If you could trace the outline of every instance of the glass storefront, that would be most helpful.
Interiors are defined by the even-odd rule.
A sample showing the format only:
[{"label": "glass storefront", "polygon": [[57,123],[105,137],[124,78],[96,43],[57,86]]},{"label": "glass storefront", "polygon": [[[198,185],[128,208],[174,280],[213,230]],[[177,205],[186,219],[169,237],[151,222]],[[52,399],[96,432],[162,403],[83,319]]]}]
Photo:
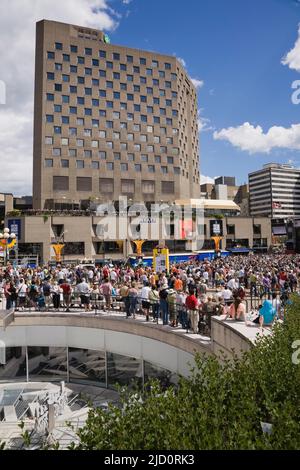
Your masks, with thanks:
[{"label": "glass storefront", "polygon": [[107,353],[107,364],[108,382],[108,386],[114,387],[117,382],[120,385],[132,385],[136,383],[142,386],[143,380],[142,360],[113,353]]},{"label": "glass storefront", "polygon": [[26,347],[6,347],[5,350],[5,364],[0,364],[0,380],[26,380]]},{"label": "glass storefront", "polygon": [[28,347],[28,366],[29,380],[48,381],[54,381],[67,380],[67,348],[43,347]]},{"label": "glass storefront", "polygon": [[156,365],[140,359],[109,352],[100,351],[77,348],[45,347],[30,346],[26,347],[5,347],[5,355],[1,354],[0,371],[0,382],[28,381],[47,381],[52,382],[61,381],[72,382],[115,389],[117,385],[133,387],[137,385],[141,387],[152,378],[157,378],[164,387],[178,384],[178,375]]},{"label": "glass storefront", "polygon": [[106,370],[105,353],[100,351],[89,350],[85,349],[69,348],[68,362],[69,372],[69,379],[71,382],[86,383],[95,382],[93,385],[104,387],[106,386]]}]

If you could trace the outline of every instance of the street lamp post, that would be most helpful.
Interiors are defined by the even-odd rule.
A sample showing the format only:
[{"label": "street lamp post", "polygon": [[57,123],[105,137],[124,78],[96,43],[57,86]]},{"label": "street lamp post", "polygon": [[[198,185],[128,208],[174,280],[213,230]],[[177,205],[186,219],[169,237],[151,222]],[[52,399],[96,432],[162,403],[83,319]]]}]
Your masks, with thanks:
[{"label": "street lamp post", "polygon": [[9,228],[5,228],[3,233],[0,233],[0,246],[2,246],[4,254],[4,264],[6,265],[8,261],[9,257],[9,250],[15,246],[17,242],[17,238],[15,233],[11,232]]}]

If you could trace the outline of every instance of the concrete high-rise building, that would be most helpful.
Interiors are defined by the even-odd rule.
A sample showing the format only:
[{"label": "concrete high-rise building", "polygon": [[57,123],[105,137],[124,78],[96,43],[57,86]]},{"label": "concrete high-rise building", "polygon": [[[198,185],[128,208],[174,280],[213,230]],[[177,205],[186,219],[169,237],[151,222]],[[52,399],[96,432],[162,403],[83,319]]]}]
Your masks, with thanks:
[{"label": "concrete high-rise building", "polygon": [[44,20],[37,23],[36,40],[33,195],[34,209],[49,208],[57,209],[82,207],[90,201],[118,200],[120,195],[125,195],[134,201],[168,201],[200,197],[199,155],[196,90],[180,62],[174,57],[110,44],[109,38],[103,32],[84,27]]},{"label": "concrete high-rise building", "polygon": [[274,218],[280,218],[291,217],[300,215],[300,169],[297,169],[290,165],[271,163],[263,166],[263,169],[249,174],[250,211],[251,216],[266,216]]}]

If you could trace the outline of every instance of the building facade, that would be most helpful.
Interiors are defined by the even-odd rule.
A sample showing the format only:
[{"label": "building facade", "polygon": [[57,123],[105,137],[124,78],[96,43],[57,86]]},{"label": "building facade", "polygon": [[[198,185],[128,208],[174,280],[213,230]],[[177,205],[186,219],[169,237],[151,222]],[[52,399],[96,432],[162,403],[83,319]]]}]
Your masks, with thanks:
[{"label": "building facade", "polygon": [[184,69],[177,59],[173,57],[110,44],[107,35],[100,31],[67,24],[44,20],[37,23],[36,37],[35,105],[34,128],[33,202],[34,209],[74,209],[88,207],[90,201],[118,200],[119,195],[125,195],[134,201],[170,201],[180,198],[200,198],[199,157],[196,90]]},{"label": "building facade", "polygon": [[295,168],[290,165],[283,165],[273,163],[264,165],[263,169],[249,174],[250,210],[251,216],[265,216],[275,218],[273,219],[294,217],[300,215],[300,169]]}]

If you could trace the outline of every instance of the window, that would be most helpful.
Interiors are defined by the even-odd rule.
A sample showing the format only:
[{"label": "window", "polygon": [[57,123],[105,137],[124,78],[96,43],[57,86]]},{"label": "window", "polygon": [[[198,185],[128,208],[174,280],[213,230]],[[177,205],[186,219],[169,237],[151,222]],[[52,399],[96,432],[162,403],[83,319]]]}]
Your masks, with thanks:
[{"label": "window", "polygon": [[154,116],[153,118],[153,122],[156,124],[160,124],[160,117]]},{"label": "window", "polygon": [[120,109],[123,110],[127,110],[127,103],[125,103],[121,102],[120,105]]},{"label": "window", "polygon": [[62,102],[65,103],[69,103],[69,96],[67,95],[62,95]]},{"label": "window", "polygon": [[235,225],[229,225],[228,223],[227,228],[227,234],[230,235],[235,235]]},{"label": "window", "polygon": [[175,187],[174,182],[170,181],[162,181],[162,194],[174,194],[175,190]]},{"label": "window", "polygon": [[104,90],[99,90],[99,96],[102,97],[106,97],[106,91]]},{"label": "window", "polygon": [[83,57],[79,57],[79,55],[77,59],[79,65],[80,64],[84,64],[85,62],[85,58]]},{"label": "window", "polygon": [[51,72],[47,72],[47,79],[50,80],[54,80],[55,76],[55,74]]},{"label": "window", "polygon": [[153,181],[142,181],[142,193],[147,194],[154,194],[155,192],[155,182]]},{"label": "window", "polygon": [[138,124],[134,124],[133,126],[133,130],[136,132],[140,132],[141,128],[142,127]]},{"label": "window", "polygon": [[106,169],[109,171],[113,171],[114,169],[114,163],[112,162],[107,162],[106,165]]},{"label": "window", "polygon": [[64,168],[69,168],[69,160],[65,159],[62,159],[61,162],[61,167]]},{"label": "window", "polygon": [[127,113],[127,118],[130,122],[131,121],[135,118],[134,117],[133,113]]},{"label": "window", "polygon": [[109,178],[103,178],[99,179],[99,188],[100,192],[105,194],[114,192],[114,180]]},{"label": "window", "polygon": [[69,75],[67,75],[63,74],[62,77],[63,82],[69,82],[70,80],[70,79]]},{"label": "window", "polygon": [[140,64],[142,65],[146,65],[146,59],[144,58],[140,58]]},{"label": "window", "polygon": [[58,50],[62,50],[63,48],[63,47],[62,43],[60,43],[56,42],[55,45],[55,49]]},{"label": "window", "polygon": [[92,88],[86,87],[85,90],[85,94],[88,95],[92,95]]},{"label": "window", "polygon": [[120,113],[115,111],[113,113],[113,119],[115,119],[119,120],[120,118]]},{"label": "window", "polygon": [[161,70],[159,72],[159,77],[161,78],[165,78],[165,72]]},{"label": "window", "polygon": [[100,130],[99,133],[99,137],[103,139],[106,139],[106,135],[107,135],[106,131]]},{"label": "window", "polygon": [[128,170],[128,164],[126,163],[121,163],[120,167],[121,169],[121,171],[127,172]]},{"label": "window", "polygon": [[133,63],[133,56],[129,55],[127,55],[127,62],[129,63]]},{"label": "window", "polygon": [[82,139],[77,139],[76,142],[78,147],[83,147],[84,145],[84,140]]},{"label": "window", "polygon": [[113,133],[113,137],[115,140],[119,140],[120,138],[120,133],[119,132],[115,132]]},{"label": "window", "polygon": [[54,112],[56,112],[60,113],[62,110],[62,106],[60,105],[54,105]]},{"label": "window", "polygon": [[162,115],[166,115],[166,109],[162,108],[160,108],[160,114]]},{"label": "window", "polygon": [[99,126],[99,120],[96,119],[92,119],[92,127],[98,128]]},{"label": "window", "polygon": [[63,61],[68,62],[70,62],[70,55],[68,54],[63,54]]},{"label": "window", "polygon": [[[135,181],[133,180],[123,180],[122,178],[121,183],[121,192],[124,194],[133,194],[135,191]],[[126,166],[128,165],[126,164],[125,164]]]},{"label": "window", "polygon": [[92,140],[91,144],[92,148],[98,148],[99,146],[99,142],[95,140]]},{"label": "window", "polygon": [[113,78],[116,80],[120,80],[120,73],[116,72],[113,73]]},{"label": "window", "polygon": [[137,172],[141,172],[141,164],[135,164],[135,171]]},{"label": "window", "polygon": [[84,157],[87,158],[91,158],[92,156],[92,151],[90,150],[85,150],[84,153]]},{"label": "window", "polygon": [[113,108],[113,102],[111,101],[106,101],[106,107],[109,108]]},{"label": "window", "polygon": [[97,59],[92,59],[92,65],[98,67],[99,65],[99,60]]},{"label": "window", "polygon": [[107,88],[108,88],[112,89],[113,87],[113,82],[111,81],[107,81],[106,84]]},{"label": "window", "polygon": [[97,79],[93,78],[92,81],[92,85],[95,86],[99,86],[99,79]]},{"label": "window", "polygon": [[127,71],[127,67],[126,64],[120,64],[120,70],[123,71]]},{"label": "window", "polygon": [[64,146],[69,145],[69,139],[67,138],[62,138],[61,141],[61,145],[63,145]]},{"label": "window", "polygon": [[138,73],[139,75],[140,71],[140,67],[136,66],[134,66],[133,69],[134,73]]},{"label": "window", "polygon": [[48,51],[47,54],[47,58],[51,60],[54,60],[55,58],[55,53],[50,51]]},{"label": "window", "polygon": [[113,67],[113,62],[108,61],[106,62],[106,66],[108,69],[112,69]]},{"label": "window", "polygon": [[168,172],[168,168],[165,166],[163,166],[162,165],[161,170],[163,174],[167,174]]},{"label": "window", "polygon": [[120,128],[123,129],[127,129],[127,123],[125,122],[121,122],[120,124]]},{"label": "window", "polygon": [[149,76],[152,76],[152,72],[153,74],[152,69],[147,68],[146,70],[146,74]]},{"label": "window", "polygon": [[59,126],[54,126],[54,133],[57,134],[61,134],[61,127]]},{"label": "window", "polygon": [[84,136],[89,137],[92,135],[92,130],[90,129],[84,129]]},{"label": "window", "polygon": [[54,101],[54,94],[47,93],[46,97],[47,99],[47,101]]},{"label": "window", "polygon": [[97,99],[92,99],[92,106],[99,107],[99,100]]},{"label": "window", "polygon": [[92,48],[85,48],[85,54],[88,55],[92,55]]},{"label": "window", "polygon": [[120,92],[114,92],[113,95],[114,99],[118,99],[119,101],[120,97]]},{"label": "window", "polygon": [[60,71],[62,70],[62,64],[58,63],[55,63],[55,70]]},{"label": "window", "polygon": [[70,107],[69,110],[70,114],[77,114],[77,107]]},{"label": "window", "polygon": [[121,150],[127,150],[127,143],[121,143],[121,144],[120,147],[121,145]]},{"label": "window", "polygon": [[134,85],[134,92],[140,92],[140,86],[138,85]]},{"label": "window", "polygon": [[167,137],[166,140],[167,144],[173,144],[173,138],[169,137]]},{"label": "window", "polygon": [[153,94],[153,88],[151,87],[147,87],[147,94]]},{"label": "window", "polygon": [[165,87],[167,88],[171,88],[171,82],[167,81],[165,83]]},{"label": "window", "polygon": [[83,77],[78,76],[77,78],[78,84],[84,84],[85,82],[85,78]]},{"label": "window", "polygon": [[261,235],[261,225],[259,224],[254,224],[253,227],[253,234],[256,235]]},{"label": "window", "polygon": [[146,103],[147,101],[147,97],[143,95],[141,95],[140,98],[141,103],[144,103],[142,102]]},{"label": "window", "polygon": [[99,115],[102,117],[106,117],[106,110],[99,110]]},{"label": "window", "polygon": [[159,156],[155,156],[155,163],[161,163],[161,157]]},{"label": "window", "polygon": [[159,91],[160,96],[165,96],[165,90],[161,89]]},{"label": "window", "polygon": [[130,153],[127,155],[128,161],[134,161],[135,159],[134,154]]},{"label": "window", "polygon": [[147,148],[147,152],[152,153],[154,152],[154,148],[153,145],[148,145]]},{"label": "window", "polygon": [[77,93],[77,86],[70,86],[70,93]]},{"label": "window", "polygon": [[85,75],[92,75],[92,69],[90,68],[85,68]]},{"label": "window", "polygon": [[67,176],[53,176],[53,190],[56,191],[68,191],[69,189],[69,177]]},{"label": "window", "polygon": [[54,118],[53,115],[46,115],[46,122],[48,123],[52,123],[54,122]]},{"label": "window", "polygon": [[76,168],[79,169],[84,169],[84,161],[82,160],[77,160],[76,163]]},{"label": "window", "polygon": [[171,68],[171,64],[169,63],[165,63],[165,68],[166,70],[170,70]]},{"label": "window", "polygon": [[105,160],[106,158],[106,152],[104,151],[100,151],[98,154],[98,155],[101,160]]},{"label": "window", "polygon": [[120,59],[120,54],[118,53],[113,53],[113,60],[115,60],[119,61]]},{"label": "window", "polygon": [[100,68],[99,72],[99,76],[102,77],[106,77],[106,71],[105,70],[101,70]]},{"label": "window", "polygon": [[160,99],[156,97],[153,97],[153,104],[160,105]]},{"label": "window", "polygon": [[118,161],[119,160],[121,159],[121,154],[119,153],[114,153],[114,160]]},{"label": "window", "polygon": [[133,75],[127,75],[127,81],[132,82],[133,80]]},{"label": "window", "polygon": [[174,172],[176,175],[180,175],[180,168],[178,167],[174,167]]},{"label": "window", "polygon": [[54,167],[53,166],[53,160],[51,159],[45,159],[45,163],[44,164],[46,168]]},{"label": "window", "polygon": [[92,191],[92,178],[90,177],[77,177],[77,191]]},{"label": "window", "polygon": [[153,107],[151,106],[147,106],[147,113],[152,114],[153,114]]},{"label": "window", "polygon": [[141,151],[141,145],[139,144],[135,144],[134,146],[134,150],[137,151]]},{"label": "window", "polygon": [[106,51],[102,50],[100,50],[99,53],[99,57],[102,58],[106,58]]},{"label": "window", "polygon": [[160,137],[158,136],[154,136],[154,138],[153,139],[155,144],[159,144],[160,142]]},{"label": "window", "polygon": [[92,109],[90,108],[85,108],[85,115],[91,116],[92,114]]},{"label": "window", "polygon": [[127,84],[125,83],[120,83],[120,89],[123,90],[127,90]]},{"label": "window", "polygon": [[92,161],[92,166],[91,164],[92,169],[98,170],[100,167],[100,165],[98,161]]},{"label": "window", "polygon": [[140,77],[140,83],[142,84],[146,84],[147,82],[146,77]]},{"label": "window", "polygon": [[141,157],[141,161],[144,162],[148,163],[148,156],[147,155],[143,155],[142,153]]},{"label": "window", "polygon": [[155,166],[153,165],[148,165],[148,170],[150,173],[154,173],[155,171]]},{"label": "window", "polygon": [[147,132],[149,133],[153,133],[153,126],[149,126],[148,124],[147,128]]},{"label": "window", "polygon": [[71,45],[70,47],[70,51],[73,53],[77,53],[78,49],[79,48],[75,45]]},{"label": "window", "polygon": [[107,141],[106,144],[107,148],[112,149],[113,149],[113,142],[111,141]]},{"label": "window", "polygon": [[63,124],[69,124],[69,117],[67,116],[62,116],[61,119]]},{"label": "window", "polygon": [[143,122],[147,123],[147,116],[146,115],[142,115],[140,116],[141,122]]},{"label": "window", "polygon": [[61,149],[59,148],[53,148],[52,151],[52,155],[55,156],[61,156]]},{"label": "window", "polygon": [[130,133],[128,134],[127,135],[127,140],[129,141],[133,141],[134,139],[134,134]]},{"label": "window", "polygon": [[77,66],[73,65],[71,65],[70,68],[70,73],[77,73]]},{"label": "window", "polygon": [[157,79],[153,79],[153,85],[155,86],[159,86],[159,80]]},{"label": "window", "polygon": [[76,157],[77,155],[77,150],[75,149],[69,149],[69,156],[72,157]]},{"label": "window", "polygon": [[140,112],[141,110],[141,109],[140,105],[136,104],[134,106],[134,112]]},{"label": "window", "polygon": [[140,137],[140,141],[142,142],[146,142],[147,140],[147,135],[143,134],[141,134]]},{"label": "window", "polygon": [[106,121],[106,128],[113,128],[113,121]]},{"label": "window", "polygon": [[84,119],[82,118],[77,118],[76,123],[77,121],[77,125],[80,125],[78,126],[84,125]]},{"label": "window", "polygon": [[55,91],[59,91],[58,92],[62,91],[62,85],[60,84],[55,84]]},{"label": "window", "polygon": [[45,137],[45,144],[48,145],[52,145],[53,143],[53,137]]}]

